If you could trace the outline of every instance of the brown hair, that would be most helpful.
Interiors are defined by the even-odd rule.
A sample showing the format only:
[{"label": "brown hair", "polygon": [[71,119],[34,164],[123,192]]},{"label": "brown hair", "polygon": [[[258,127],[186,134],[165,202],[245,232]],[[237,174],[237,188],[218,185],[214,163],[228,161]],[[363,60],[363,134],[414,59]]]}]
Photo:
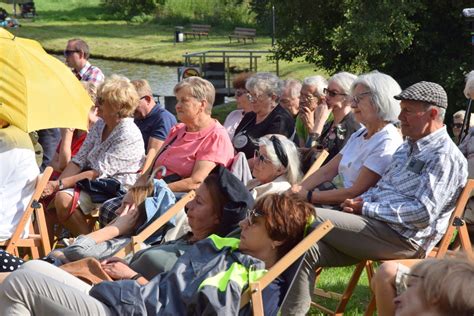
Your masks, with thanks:
[{"label": "brown hair", "polygon": [[88,44],[83,40],[82,39],[74,38],[75,39],[71,39],[67,42],[74,44],[73,45],[75,49],[84,53],[84,57],[87,61],[88,60],[90,56],[90,52]]},{"label": "brown hair", "polygon": [[235,76],[233,80],[233,88],[236,89],[246,89],[245,85],[247,81],[254,73],[250,72],[242,72]]},{"label": "brown hair", "polygon": [[295,195],[275,194],[269,194],[257,200],[255,205],[255,209],[264,213],[265,226],[269,236],[272,240],[279,241],[283,241],[283,243],[278,249],[278,256],[281,257],[285,254],[304,238],[305,228],[314,212],[314,207]]},{"label": "brown hair", "polygon": [[410,274],[421,277],[421,285],[419,293],[426,306],[434,306],[440,311],[447,315],[474,315],[474,262],[463,259],[453,259],[425,259],[411,269]]}]

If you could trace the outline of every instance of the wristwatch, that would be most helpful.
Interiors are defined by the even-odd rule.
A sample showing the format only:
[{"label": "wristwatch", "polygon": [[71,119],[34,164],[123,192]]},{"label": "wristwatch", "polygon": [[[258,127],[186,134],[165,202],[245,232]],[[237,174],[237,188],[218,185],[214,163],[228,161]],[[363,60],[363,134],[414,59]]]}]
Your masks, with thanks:
[{"label": "wristwatch", "polygon": [[310,136],[311,140],[316,141],[319,139],[320,135],[320,134],[316,132],[313,132],[309,133],[309,138]]},{"label": "wristwatch", "polygon": [[58,182],[58,188],[59,190],[63,190],[64,188],[64,187],[63,183],[61,179],[59,179]]},{"label": "wristwatch", "polygon": [[307,195],[307,201],[308,203],[312,203],[312,198],[314,190],[313,188],[312,190],[308,190]]}]

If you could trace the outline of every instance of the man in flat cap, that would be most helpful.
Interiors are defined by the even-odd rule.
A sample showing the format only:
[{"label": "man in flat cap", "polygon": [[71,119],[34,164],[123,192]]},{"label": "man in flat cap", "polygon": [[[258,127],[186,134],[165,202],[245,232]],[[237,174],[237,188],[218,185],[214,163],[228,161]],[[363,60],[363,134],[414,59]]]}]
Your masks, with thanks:
[{"label": "man in flat cap", "polygon": [[436,83],[422,81],[409,87],[394,97],[401,102],[401,112],[399,116],[402,132],[406,139],[393,156],[393,161],[377,184],[359,197],[343,202],[343,212],[319,208],[316,209],[317,221],[331,220],[336,227],[309,250],[283,307],[282,315],[305,315],[309,308],[311,300],[310,294],[314,286],[316,267],[344,266],[353,265],[364,259],[378,260],[425,257],[442,237],[448,226],[450,216],[460,193],[467,180],[467,161],[449,136],[443,121],[447,105],[447,96],[445,90]]}]

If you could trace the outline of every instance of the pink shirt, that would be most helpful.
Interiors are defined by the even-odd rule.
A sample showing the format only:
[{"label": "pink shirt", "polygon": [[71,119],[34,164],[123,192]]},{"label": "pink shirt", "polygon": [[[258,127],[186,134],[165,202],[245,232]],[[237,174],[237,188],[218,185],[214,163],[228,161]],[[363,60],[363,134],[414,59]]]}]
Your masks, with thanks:
[{"label": "pink shirt", "polygon": [[164,146],[173,141],[158,158],[153,167],[164,166],[168,169],[166,175],[177,174],[183,178],[187,178],[191,176],[196,161],[209,161],[229,167],[232,162],[234,155],[234,149],[227,132],[219,122],[215,121],[211,126],[198,132],[187,132],[185,124],[181,123],[174,126],[171,130],[163,145]]}]

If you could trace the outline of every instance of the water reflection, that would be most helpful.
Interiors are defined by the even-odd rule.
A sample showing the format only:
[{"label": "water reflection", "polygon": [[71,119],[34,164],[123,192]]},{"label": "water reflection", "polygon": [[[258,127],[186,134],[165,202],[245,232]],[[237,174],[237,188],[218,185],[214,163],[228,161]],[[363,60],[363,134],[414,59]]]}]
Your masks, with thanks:
[{"label": "water reflection", "polygon": [[[126,76],[131,80],[138,79],[145,79],[149,82],[154,94],[162,96],[168,95],[169,96],[173,95],[173,89],[177,82],[177,68],[173,66],[168,66],[152,65],[141,63],[115,61],[91,58],[90,60],[91,64],[97,66],[104,72],[105,76],[109,76],[112,74],[118,74]],[[64,62],[64,57],[57,55],[55,56]],[[159,101],[163,101],[162,97]]]}]

